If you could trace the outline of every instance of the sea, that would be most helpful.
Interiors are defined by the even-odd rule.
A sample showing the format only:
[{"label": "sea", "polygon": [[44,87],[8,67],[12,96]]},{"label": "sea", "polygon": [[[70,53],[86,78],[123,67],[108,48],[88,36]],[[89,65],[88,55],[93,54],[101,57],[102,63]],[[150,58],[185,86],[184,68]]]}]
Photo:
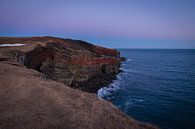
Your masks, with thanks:
[{"label": "sea", "polygon": [[123,62],[121,65],[121,69],[122,71],[112,83],[100,89],[97,93],[98,97],[105,99],[112,102],[116,106],[128,115],[142,122],[149,123],[157,126],[163,129],[195,129],[195,49],[119,49],[121,56],[126,57],[127,61]]}]

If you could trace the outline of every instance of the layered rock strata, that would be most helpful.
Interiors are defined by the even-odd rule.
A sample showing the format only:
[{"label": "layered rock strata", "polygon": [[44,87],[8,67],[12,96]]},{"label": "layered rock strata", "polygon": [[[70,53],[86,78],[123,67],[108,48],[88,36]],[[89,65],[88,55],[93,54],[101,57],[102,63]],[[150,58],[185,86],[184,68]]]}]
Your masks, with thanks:
[{"label": "layered rock strata", "polygon": [[91,92],[96,92],[99,88],[104,86],[110,83],[119,71],[120,63],[120,54],[117,50],[104,48],[99,46],[96,46],[86,42],[77,40],[64,39],[51,37],[34,37],[30,38],[0,38],[0,44],[14,44],[16,43],[25,44],[25,45],[14,47],[0,47],[1,55],[1,60],[14,60],[30,68],[37,70],[43,73],[47,79],[51,79],[56,81],[61,82],[69,86]]}]

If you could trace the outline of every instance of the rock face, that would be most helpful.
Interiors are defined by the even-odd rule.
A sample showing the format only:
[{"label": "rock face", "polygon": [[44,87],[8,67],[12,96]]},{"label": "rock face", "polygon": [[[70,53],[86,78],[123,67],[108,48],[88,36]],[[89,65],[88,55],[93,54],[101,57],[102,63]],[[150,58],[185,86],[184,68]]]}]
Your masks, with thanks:
[{"label": "rock face", "polygon": [[[115,50],[100,47],[81,41],[48,37],[35,37],[31,38],[0,38],[0,118],[0,129],[122,129],[158,129],[150,125],[139,122],[127,116],[108,102],[97,98],[95,94],[85,92],[71,88],[69,86],[87,91],[94,92],[101,86],[105,85],[111,81],[119,71],[120,63],[120,54]],[[5,47],[7,43],[10,47]],[[24,44],[21,47],[20,44]]]},{"label": "rock face", "polygon": [[156,129],[155,127],[145,124],[139,122],[127,116],[116,108],[110,103],[106,101],[97,98],[95,94],[93,94],[70,88],[62,83],[50,80],[45,80],[44,75],[37,71],[32,69],[28,69],[21,65],[15,62],[5,61],[1,61],[0,64],[0,123],[0,129]]},{"label": "rock face", "polygon": [[19,47],[0,47],[1,53],[1,60],[14,60],[28,67],[39,71],[43,73],[49,79],[55,80],[63,83],[69,86],[91,92],[96,92],[99,88],[104,86],[111,82],[115,76],[119,72],[120,62],[120,54],[117,50],[109,49],[93,45],[89,43],[83,41],[75,40],[65,39],[50,37],[34,37],[30,38],[0,38],[0,44],[15,44],[13,43],[27,44]]}]

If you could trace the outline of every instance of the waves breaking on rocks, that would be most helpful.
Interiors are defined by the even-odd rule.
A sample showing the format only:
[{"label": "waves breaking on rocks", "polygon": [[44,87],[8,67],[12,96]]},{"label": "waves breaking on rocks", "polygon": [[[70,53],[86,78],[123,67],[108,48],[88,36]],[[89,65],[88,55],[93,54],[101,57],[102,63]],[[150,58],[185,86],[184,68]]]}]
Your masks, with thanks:
[{"label": "waves breaking on rocks", "polygon": [[[123,87],[122,84],[121,86],[123,80],[122,75],[129,73],[127,72],[131,72],[133,71],[123,68],[124,65],[126,65],[126,63],[123,63],[120,69],[122,72],[123,73],[119,73],[116,78],[117,79],[113,80],[113,82],[107,86],[104,87],[99,89],[97,93],[97,96],[102,99],[103,98],[110,100],[110,96],[111,97],[113,93],[115,93]],[[131,62],[132,60],[133,59],[129,59],[129,57],[126,62]]]},{"label": "waves breaking on rocks", "polygon": [[119,90],[120,88],[121,90],[121,83],[122,79],[121,75],[123,73],[118,74],[120,75],[117,75],[116,79],[110,84],[107,86],[99,89],[97,93],[97,96],[100,98],[104,98],[109,99],[109,96],[113,95],[111,94]]}]

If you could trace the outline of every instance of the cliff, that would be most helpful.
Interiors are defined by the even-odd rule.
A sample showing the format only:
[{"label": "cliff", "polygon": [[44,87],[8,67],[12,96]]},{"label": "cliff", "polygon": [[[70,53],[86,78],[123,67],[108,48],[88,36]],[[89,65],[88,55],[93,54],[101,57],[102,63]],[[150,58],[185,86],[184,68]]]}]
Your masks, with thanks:
[{"label": "cliff", "polygon": [[[109,102],[100,99],[94,94],[81,91],[80,89],[87,91],[94,92],[103,84],[109,83],[119,71],[118,68],[120,65],[120,54],[115,50],[100,47],[81,41],[67,39],[63,39],[51,37],[35,37],[31,38],[0,38],[0,118],[0,129],[25,129],[29,128],[36,129],[122,129],[158,129],[150,125],[139,122],[128,116],[115,107]],[[8,48],[6,45],[11,44]],[[77,90],[70,87],[78,88]]]},{"label": "cliff", "polygon": [[112,81],[115,76],[119,71],[118,69],[120,66],[120,56],[118,51],[97,46],[91,44],[83,41],[75,40],[65,39],[50,37],[34,37],[30,38],[0,38],[0,44],[13,44],[18,43],[26,45],[15,47],[0,47],[1,54],[0,58],[6,60],[13,60],[18,62],[24,65],[28,68],[32,68],[41,72],[46,76],[46,78],[61,82],[69,86],[91,92],[95,92],[101,87],[106,85]]}]

